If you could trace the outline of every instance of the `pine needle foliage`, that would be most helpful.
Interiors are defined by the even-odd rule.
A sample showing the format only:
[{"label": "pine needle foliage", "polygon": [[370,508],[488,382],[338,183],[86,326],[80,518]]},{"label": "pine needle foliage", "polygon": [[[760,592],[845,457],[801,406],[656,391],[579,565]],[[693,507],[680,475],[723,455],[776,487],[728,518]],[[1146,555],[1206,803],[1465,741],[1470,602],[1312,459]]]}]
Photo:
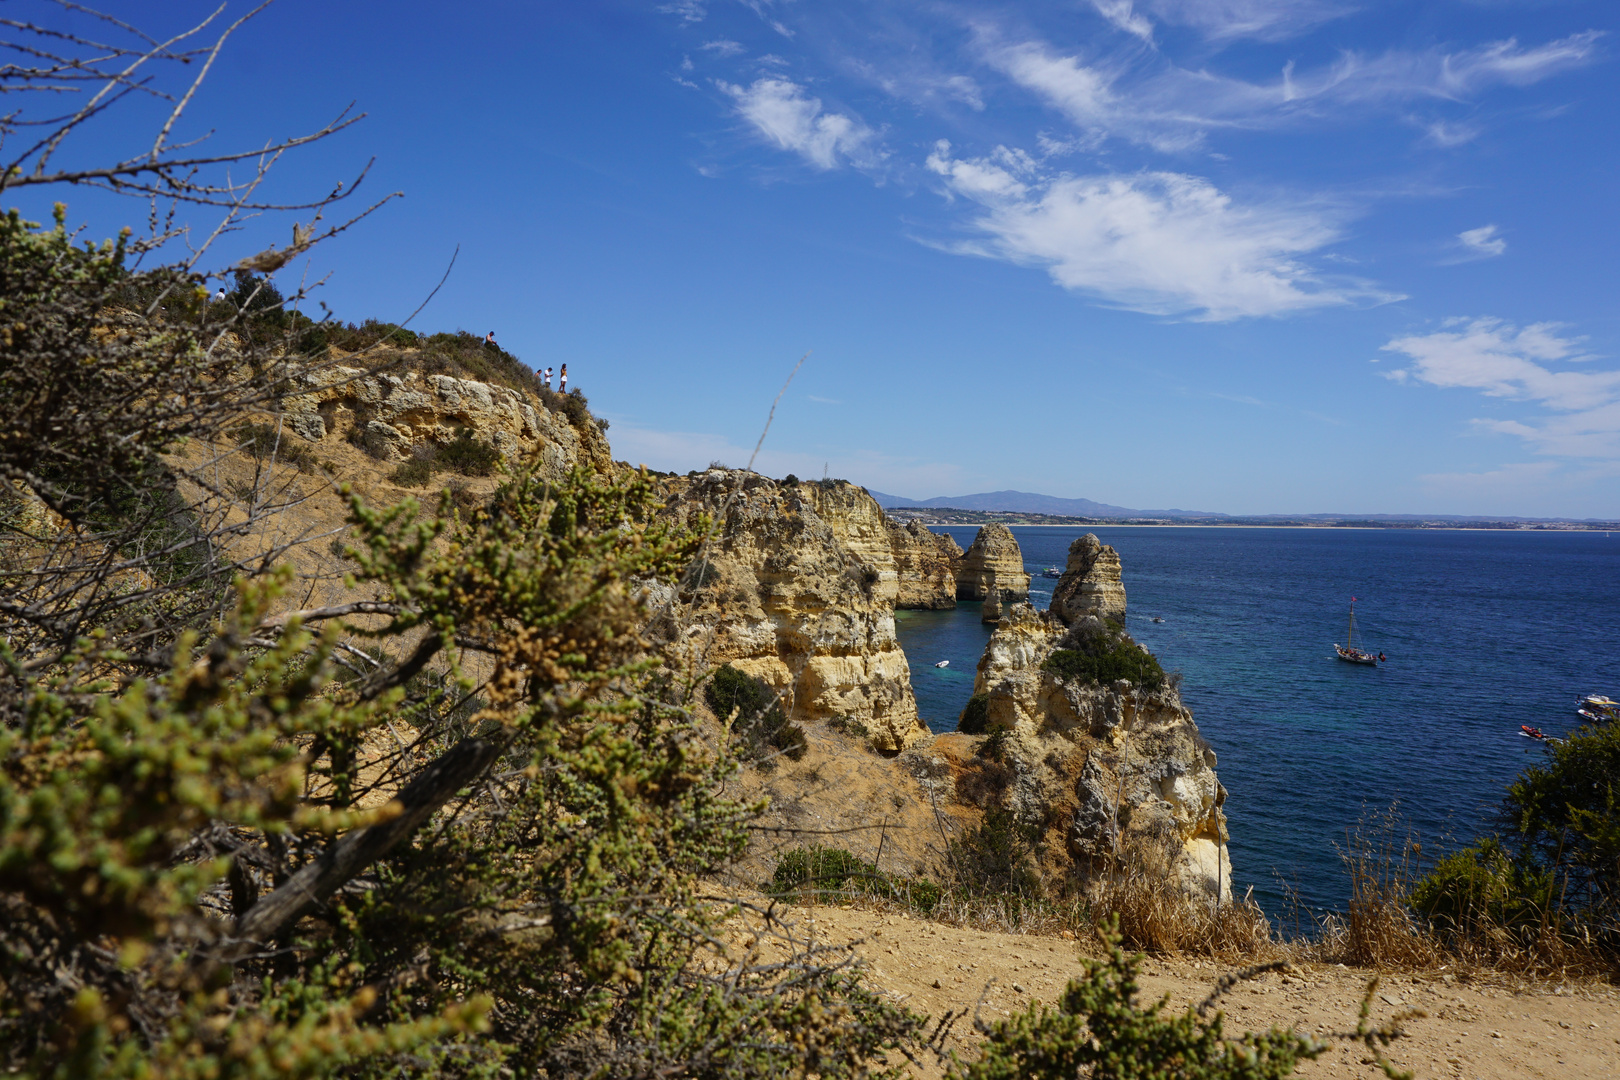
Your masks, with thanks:
[{"label": "pine needle foliage", "polygon": [[[1095,1080],[1150,1078],[1169,1080],[1274,1080],[1292,1075],[1301,1062],[1319,1057],[1331,1045],[1288,1028],[1228,1037],[1221,1011],[1206,1019],[1207,1012],[1231,986],[1281,966],[1269,965],[1224,977],[1206,1001],[1177,1015],[1168,1012],[1168,996],[1146,1007],[1137,1004],[1140,955],[1128,955],[1120,948],[1118,932],[1108,925],[1098,931],[1109,954],[1102,960],[1082,958],[1085,974],[1069,983],[1056,1009],[1036,1002],[1025,1011],[990,1025],[978,1024],[986,1038],[980,1056],[970,1064],[954,1058],[949,1074],[952,1080],[1068,1080],[1082,1075]],[[1422,1014],[1406,1013],[1375,1029],[1369,1022],[1370,1001],[1377,984],[1374,979],[1363,1001],[1357,1029],[1333,1036],[1365,1045],[1373,1062],[1392,1078],[1403,1076],[1382,1055],[1382,1048],[1401,1036],[1401,1024]]]},{"label": "pine needle foliage", "polygon": [[[67,663],[31,679],[25,720],[0,734],[0,1064],[37,1076],[684,1076],[871,1075],[885,1072],[884,1049],[911,1039],[919,1021],[866,989],[841,956],[794,948],[785,962],[729,957],[714,948],[735,905],[708,897],[700,883],[740,854],[753,808],[720,795],[738,760],[705,744],[675,685],[637,635],[642,584],[672,579],[692,558],[694,535],[657,519],[652,485],[639,474],[604,483],[579,472],[556,486],[521,473],[465,521],[444,500],[434,516],[412,502],[381,510],[351,500],[358,582],[374,600],[287,615],[276,613],[283,579],[242,583],[236,609],[210,632],[185,635],[166,674],[120,686],[99,680],[95,637]],[[371,636],[370,666],[344,673],[340,636]]]}]

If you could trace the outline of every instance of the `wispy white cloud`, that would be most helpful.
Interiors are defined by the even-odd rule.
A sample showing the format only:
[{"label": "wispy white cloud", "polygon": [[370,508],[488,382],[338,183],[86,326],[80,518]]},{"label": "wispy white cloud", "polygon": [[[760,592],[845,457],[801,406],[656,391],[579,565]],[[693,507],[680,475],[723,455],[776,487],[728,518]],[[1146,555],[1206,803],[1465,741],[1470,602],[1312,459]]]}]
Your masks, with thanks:
[{"label": "wispy white cloud", "polygon": [[1153,23],[1134,10],[1133,0],[1092,0],[1092,4],[1099,14],[1118,29],[1135,36],[1151,44],[1153,40]]},{"label": "wispy white cloud", "polygon": [[1467,144],[1480,136],[1482,129],[1476,124],[1465,122],[1449,122],[1441,120],[1422,124],[1425,134],[1424,141],[1441,148],[1448,149]]},{"label": "wispy white cloud", "polygon": [[1147,0],[1144,6],[1165,22],[1193,28],[1209,39],[1220,41],[1243,38],[1273,41],[1289,38],[1322,23],[1352,13],[1358,5],[1337,0]]},{"label": "wispy white cloud", "polygon": [[1458,234],[1457,241],[1463,249],[1465,259],[1472,260],[1490,258],[1502,255],[1506,252],[1507,246],[1505,239],[1500,236],[1498,227],[1493,223],[1477,228],[1466,230]]},{"label": "wispy white cloud", "polygon": [[876,166],[884,155],[875,130],[844,114],[824,110],[820,99],[809,95],[802,86],[784,78],[760,78],[747,87],[720,81],[715,84],[735,101],[738,113],[760,133],[780,148],[794,151],[818,169],[830,170],[846,162],[862,167]]},{"label": "wispy white cloud", "polygon": [[721,57],[728,57],[740,54],[745,51],[745,47],[737,41],[725,39],[719,39],[703,43],[701,49],[711,52]]},{"label": "wispy white cloud", "polygon": [[892,96],[919,105],[933,105],[943,102],[958,102],[978,111],[984,111],[985,103],[981,87],[975,79],[968,75],[939,70],[929,63],[881,65],[855,57],[846,57],[844,62],[849,71]]},{"label": "wispy white cloud", "polygon": [[770,12],[776,0],[738,0],[741,4],[754,12],[760,19],[778,33],[790,39],[794,37],[794,32]]},{"label": "wispy white cloud", "polygon": [[[1178,66],[1161,57],[1103,53],[1092,56],[1063,50],[1041,40],[1008,40],[996,30],[982,25],[977,28],[980,51],[986,64],[1033,94],[1083,130],[1103,133],[1172,153],[1200,147],[1207,131],[1219,128],[1267,129],[1295,125],[1345,112],[1414,100],[1466,101],[1497,85],[1527,86],[1593,61],[1602,33],[1590,30],[1530,48],[1510,39],[1463,50],[1389,51],[1375,56],[1345,51],[1332,64],[1304,70],[1289,62],[1272,82],[1255,82]],[[1447,125],[1442,121],[1430,125],[1429,138],[1441,145],[1457,145],[1478,133],[1465,124]]]},{"label": "wispy white cloud", "polygon": [[1163,315],[1185,315],[1213,321],[1288,313],[1367,300],[1393,299],[1359,283],[1327,283],[1300,259],[1337,238],[1336,224],[1326,212],[1284,205],[1240,205],[1203,178],[1171,172],[1087,176],[1049,175],[1025,152],[1002,147],[986,158],[955,159],[947,142],[939,142],[927,160],[927,167],[943,179],[947,194],[974,202],[983,210],[971,223],[983,239],[947,246],[951,250],[1044,267],[1056,283],[1121,308]]},{"label": "wispy white cloud", "polygon": [[706,4],[699,0],[672,0],[672,2],[659,5],[657,9],[660,13],[674,15],[687,22],[700,22],[707,16]]},{"label": "wispy white cloud", "polygon": [[1532,403],[1559,415],[1531,417],[1523,420],[1477,419],[1472,422],[1478,430],[1521,437],[1543,454],[1572,457],[1620,459],[1620,370],[1572,370],[1551,365],[1589,362],[1596,359],[1582,350],[1582,339],[1562,336],[1558,324],[1542,323],[1519,328],[1500,319],[1482,318],[1471,320],[1450,320],[1442,331],[1393,339],[1382,348],[1412,360],[1411,366],[1385,374],[1397,382],[1414,382],[1442,388],[1473,389],[1492,397]]},{"label": "wispy white cloud", "polygon": [[839,405],[843,404],[842,400],[814,395],[806,395],[810,401],[822,404]]}]

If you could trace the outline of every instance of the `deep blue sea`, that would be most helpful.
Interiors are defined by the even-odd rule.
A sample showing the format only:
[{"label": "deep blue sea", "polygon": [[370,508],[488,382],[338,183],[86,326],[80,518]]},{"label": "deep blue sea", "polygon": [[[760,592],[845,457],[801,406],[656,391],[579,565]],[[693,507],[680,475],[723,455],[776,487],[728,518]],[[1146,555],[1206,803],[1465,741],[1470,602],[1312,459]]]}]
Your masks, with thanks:
[{"label": "deep blue sea", "polygon": [[[1289,881],[1309,908],[1343,909],[1349,886],[1334,846],[1363,815],[1395,803],[1432,853],[1488,830],[1507,783],[1541,751],[1517,732],[1524,723],[1558,735],[1576,724],[1575,696],[1592,691],[1620,696],[1620,534],[1552,532],[1108,527],[1015,527],[1038,607],[1046,608],[1055,580],[1038,576],[1045,566],[1064,567],[1069,542],[1089,530],[1120,552],[1128,598],[1127,629],[1169,669],[1183,672],[1182,697],[1220,757],[1236,886],[1254,885],[1256,898],[1276,917],[1285,906],[1280,881]],[[990,630],[979,623],[979,604],[963,604],[947,612],[896,612],[922,717],[937,731],[953,730]],[[1390,659],[1378,669],[1345,664],[1334,658],[1333,644],[1344,641],[1350,596],[1357,596],[1357,643]],[[948,527],[965,550],[977,530]]]}]

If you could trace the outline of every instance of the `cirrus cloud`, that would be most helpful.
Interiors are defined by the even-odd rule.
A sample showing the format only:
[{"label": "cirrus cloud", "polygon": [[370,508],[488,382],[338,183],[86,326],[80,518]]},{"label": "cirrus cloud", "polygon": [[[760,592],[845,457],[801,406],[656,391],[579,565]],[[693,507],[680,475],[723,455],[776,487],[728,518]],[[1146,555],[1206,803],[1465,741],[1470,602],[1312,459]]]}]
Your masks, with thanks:
[{"label": "cirrus cloud", "polygon": [[847,161],[861,167],[876,166],[885,154],[877,144],[878,132],[845,114],[824,110],[821,99],[809,95],[803,87],[785,78],[759,78],[746,87],[718,80],[716,85],[735,101],[737,112],[761,134],[780,148],[794,151],[819,170],[830,170]]},{"label": "cirrus cloud", "polygon": [[1394,338],[1381,349],[1408,357],[1412,366],[1386,373],[1387,378],[1442,388],[1474,389],[1490,397],[1533,403],[1557,415],[1532,416],[1522,419],[1474,419],[1477,430],[1520,437],[1542,453],[1566,457],[1620,458],[1620,370],[1572,370],[1552,365],[1589,362],[1595,358],[1584,352],[1581,338],[1563,336],[1557,323],[1541,323],[1519,328],[1498,318],[1450,319],[1440,332]]},{"label": "cirrus cloud", "polygon": [[1285,314],[1370,299],[1393,300],[1357,283],[1326,283],[1300,258],[1336,240],[1338,228],[1326,212],[1280,205],[1241,205],[1203,178],[1174,172],[1150,172],[1088,176],[1046,175],[1028,153],[1003,147],[984,159],[955,159],[948,142],[938,142],[926,166],[943,179],[947,195],[975,202],[983,211],[971,222],[981,239],[946,246],[951,250],[1044,267],[1056,283],[1114,306],[1159,315],[1183,315],[1210,321]]}]

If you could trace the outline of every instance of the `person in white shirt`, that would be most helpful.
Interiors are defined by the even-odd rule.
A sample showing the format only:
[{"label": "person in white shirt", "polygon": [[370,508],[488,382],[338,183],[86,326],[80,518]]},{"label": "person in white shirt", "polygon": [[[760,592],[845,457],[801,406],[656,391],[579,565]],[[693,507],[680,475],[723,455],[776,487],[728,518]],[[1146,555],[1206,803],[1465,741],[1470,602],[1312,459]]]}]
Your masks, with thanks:
[{"label": "person in white shirt", "polygon": [[547,391],[551,390],[552,384],[553,370],[550,366],[543,370],[543,376],[544,386]]},{"label": "person in white shirt", "polygon": [[214,302],[220,302],[225,300],[227,294],[224,288],[221,286],[212,298]]}]

